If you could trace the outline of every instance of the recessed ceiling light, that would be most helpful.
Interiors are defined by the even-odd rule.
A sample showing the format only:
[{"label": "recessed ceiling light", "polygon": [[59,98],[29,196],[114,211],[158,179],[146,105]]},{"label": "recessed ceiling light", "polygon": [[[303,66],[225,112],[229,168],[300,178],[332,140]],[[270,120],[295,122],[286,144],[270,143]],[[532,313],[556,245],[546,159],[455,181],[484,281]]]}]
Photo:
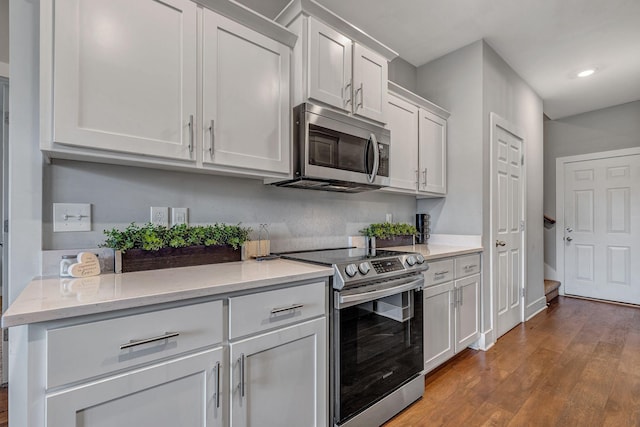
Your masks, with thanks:
[{"label": "recessed ceiling light", "polygon": [[577,73],[577,77],[587,77],[595,73],[595,69],[587,69]]}]

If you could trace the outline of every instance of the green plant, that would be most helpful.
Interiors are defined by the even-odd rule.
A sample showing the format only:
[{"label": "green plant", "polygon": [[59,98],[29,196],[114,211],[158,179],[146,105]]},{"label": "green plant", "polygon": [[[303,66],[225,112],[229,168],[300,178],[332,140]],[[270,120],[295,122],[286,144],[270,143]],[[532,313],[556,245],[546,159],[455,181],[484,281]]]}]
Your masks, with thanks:
[{"label": "green plant", "polygon": [[382,239],[397,236],[402,236],[417,235],[417,230],[414,226],[404,223],[392,223],[386,222],[384,223],[374,223],[361,230],[360,233],[368,237],[373,237]]},{"label": "green plant", "polygon": [[139,249],[154,251],[168,247],[177,248],[202,245],[206,246],[221,245],[228,245],[237,250],[247,239],[251,229],[235,225],[218,224],[201,226],[188,226],[184,224],[176,225],[169,228],[149,223],[142,225],[132,223],[123,230],[113,229],[103,231],[106,237],[105,242],[99,246],[124,251],[131,249]]}]

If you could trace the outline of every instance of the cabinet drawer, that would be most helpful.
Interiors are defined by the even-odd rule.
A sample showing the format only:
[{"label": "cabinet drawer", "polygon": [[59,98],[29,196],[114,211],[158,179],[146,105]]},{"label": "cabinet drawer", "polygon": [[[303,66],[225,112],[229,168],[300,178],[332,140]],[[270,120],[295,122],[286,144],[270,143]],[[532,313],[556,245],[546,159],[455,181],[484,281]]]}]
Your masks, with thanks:
[{"label": "cabinet drawer", "polygon": [[464,277],[475,274],[480,272],[480,254],[474,254],[472,255],[459,257],[455,259],[455,277],[458,278]]},{"label": "cabinet drawer", "polygon": [[209,302],[83,324],[48,330],[46,334],[47,346],[47,389],[68,383],[105,374],[114,371],[153,361],[222,342],[223,336],[223,318],[222,301]]},{"label": "cabinet drawer", "polygon": [[229,317],[230,339],[282,326],[325,314],[325,302],[326,286],[325,281],[306,285],[297,286],[243,296],[229,298]]},{"label": "cabinet drawer", "polygon": [[443,260],[428,262],[429,268],[425,273],[425,286],[430,286],[436,284],[442,283],[453,280],[454,276],[454,262],[452,258]]}]

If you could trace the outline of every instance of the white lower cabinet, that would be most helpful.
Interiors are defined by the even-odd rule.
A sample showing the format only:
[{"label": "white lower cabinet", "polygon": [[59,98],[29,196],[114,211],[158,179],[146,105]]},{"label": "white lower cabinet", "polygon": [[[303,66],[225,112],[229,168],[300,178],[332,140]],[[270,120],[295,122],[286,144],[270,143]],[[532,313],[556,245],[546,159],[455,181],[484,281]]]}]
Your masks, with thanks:
[{"label": "white lower cabinet", "polygon": [[117,426],[122,427],[165,426],[223,427],[222,401],[217,405],[217,390],[220,390],[219,371],[222,362],[223,348],[219,347],[153,365],[49,394],[46,397],[46,427],[106,427]]},{"label": "white lower cabinet", "polygon": [[[440,260],[430,263],[430,269],[425,274],[424,305],[424,348],[425,372],[429,372],[480,338],[480,315],[481,311],[480,288],[480,254],[449,259]],[[460,267],[461,261],[466,264]]]},{"label": "white lower cabinet", "polygon": [[230,358],[232,369],[230,385],[231,399],[231,427],[251,426],[256,427],[280,426],[325,427],[327,418],[326,318],[318,319],[280,329],[236,342],[230,344]]}]

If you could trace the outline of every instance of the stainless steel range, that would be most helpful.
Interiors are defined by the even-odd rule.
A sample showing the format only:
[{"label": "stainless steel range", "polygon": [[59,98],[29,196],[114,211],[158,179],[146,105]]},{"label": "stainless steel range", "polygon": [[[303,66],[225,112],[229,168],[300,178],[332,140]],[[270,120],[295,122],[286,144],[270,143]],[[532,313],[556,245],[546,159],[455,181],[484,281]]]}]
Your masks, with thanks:
[{"label": "stainless steel range", "polygon": [[423,272],[429,268],[421,254],[379,250],[368,254],[364,249],[348,248],[282,254],[283,258],[334,266],[330,319],[330,383],[333,425],[348,427],[368,427],[380,425],[422,396],[424,387],[423,368]]}]

